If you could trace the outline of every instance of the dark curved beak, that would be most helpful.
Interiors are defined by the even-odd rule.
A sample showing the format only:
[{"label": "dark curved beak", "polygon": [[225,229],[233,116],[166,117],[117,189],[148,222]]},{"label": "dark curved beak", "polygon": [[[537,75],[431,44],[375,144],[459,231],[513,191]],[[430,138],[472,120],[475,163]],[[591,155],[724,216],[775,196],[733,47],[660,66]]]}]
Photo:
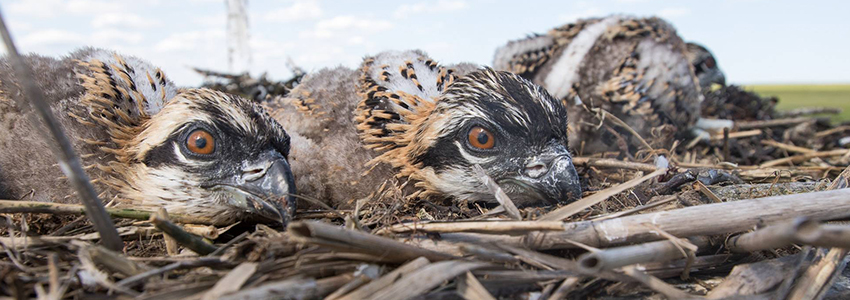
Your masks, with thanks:
[{"label": "dark curved beak", "polygon": [[562,145],[540,155],[529,158],[521,168],[520,176],[499,181],[508,194],[517,206],[546,205],[571,202],[581,198],[581,187],[580,180],[568,151]]},{"label": "dark curved beak", "polygon": [[550,203],[568,203],[577,200],[581,197],[581,186],[579,177],[570,156],[560,156],[550,163],[548,172],[536,180],[532,180]]},{"label": "dark curved beak", "polygon": [[248,194],[244,202],[233,203],[236,207],[244,209],[248,216],[263,222],[278,222],[286,226],[294,214],[296,207],[296,202],[293,195],[296,193],[294,179],[288,161],[277,151],[271,150],[262,154],[253,161],[244,163],[241,173],[232,177],[227,184]]}]

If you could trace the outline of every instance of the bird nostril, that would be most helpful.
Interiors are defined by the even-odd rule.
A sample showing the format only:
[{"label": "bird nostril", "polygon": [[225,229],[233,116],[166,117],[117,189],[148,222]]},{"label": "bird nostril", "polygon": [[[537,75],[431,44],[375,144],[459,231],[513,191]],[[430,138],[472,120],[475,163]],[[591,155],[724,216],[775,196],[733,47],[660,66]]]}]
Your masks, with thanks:
[{"label": "bird nostril", "polygon": [[526,170],[525,171],[526,175],[530,177],[535,178],[539,177],[547,172],[547,168],[545,164],[537,162],[535,163],[531,163],[526,166]]},{"label": "bird nostril", "polygon": [[253,168],[249,169],[243,170],[243,179],[244,179],[248,181],[253,180],[255,180],[261,177],[265,174],[266,170],[265,168]]}]

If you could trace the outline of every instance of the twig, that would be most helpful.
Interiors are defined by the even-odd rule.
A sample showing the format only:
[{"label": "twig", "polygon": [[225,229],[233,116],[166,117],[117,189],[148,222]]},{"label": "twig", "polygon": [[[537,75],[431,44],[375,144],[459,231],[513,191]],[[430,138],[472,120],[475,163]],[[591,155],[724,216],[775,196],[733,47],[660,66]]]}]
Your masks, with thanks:
[{"label": "twig", "polygon": [[756,129],[744,131],[730,132],[726,133],[728,130],[728,128],[724,127],[724,133],[719,134],[711,136],[710,140],[714,141],[730,139],[734,139],[743,138],[762,135],[763,131],[759,129]]},{"label": "twig", "polygon": [[219,248],[206,242],[200,237],[189,233],[185,231],[179,226],[168,221],[162,218],[161,214],[155,214],[151,216],[150,221],[158,229],[162,231],[169,236],[173,237],[178,243],[201,255],[206,255],[214,252]]},{"label": "twig", "polygon": [[462,275],[457,278],[457,291],[464,299],[471,300],[497,300],[487,290],[475,277],[472,273],[467,271],[465,275]]},{"label": "twig", "polygon": [[473,170],[479,178],[479,179],[491,192],[500,205],[505,208],[508,216],[515,220],[521,220],[522,218],[517,208],[513,202],[495,181],[487,175],[481,166],[476,164],[473,168]]},{"label": "twig", "polygon": [[446,260],[454,257],[450,255],[405,244],[391,239],[377,236],[356,230],[348,229],[315,221],[300,221],[291,223],[288,228],[289,233],[305,242],[334,247],[341,247],[346,250],[372,254],[383,258],[389,261],[402,262],[421,257],[425,257],[433,261]]},{"label": "twig", "polygon": [[536,222],[516,221],[460,221],[456,222],[435,222],[429,223],[423,222],[407,223],[397,224],[380,230],[375,234],[384,235],[391,233],[407,233],[420,231],[425,232],[437,232],[441,233],[456,232],[476,232],[483,233],[512,234],[523,233],[531,231],[558,231],[563,230],[563,223],[559,221],[540,221]]},{"label": "twig", "polygon": [[442,261],[427,265],[400,279],[389,286],[377,292],[364,299],[375,300],[394,300],[409,299],[422,294],[441,284],[445,281],[471,270],[483,267],[488,265],[488,263],[464,261]]},{"label": "twig", "polygon": [[429,260],[423,257],[420,257],[409,262],[401,266],[381,277],[337,299],[338,300],[352,300],[363,299],[388,286],[403,277],[408,277],[409,274],[431,263]]},{"label": "twig", "polygon": [[[0,200],[0,213],[36,213],[81,215],[85,213],[85,209],[83,205],[31,201],[4,200]],[[105,208],[106,212],[113,217],[140,220],[148,220],[154,212],[142,210],[126,208]],[[170,214],[170,219],[179,223],[192,224],[219,225],[206,218],[176,214]]]},{"label": "twig", "polygon": [[[577,263],[584,273],[589,274],[597,273],[602,270],[609,270],[639,263],[660,262],[664,262],[684,258],[680,248],[675,245],[672,241],[666,240],[641,244],[612,248],[586,253],[580,256]],[[689,241],[696,246],[701,248],[708,246],[708,238],[693,238]],[[684,240],[681,242],[688,242]]]},{"label": "twig", "polygon": [[[94,227],[101,235],[101,242],[109,249],[115,251],[121,251],[124,245],[122,240],[119,236],[112,220],[106,212],[103,204],[83,169],[79,159],[58,120],[53,115],[49,105],[44,101],[45,96],[34,80],[32,72],[18,52],[7,27],[4,17],[0,13],[0,33],[6,46],[8,56],[16,76],[20,81],[24,94],[36,111],[36,114],[27,114],[30,105],[21,97],[15,97],[18,106],[24,113],[29,115],[31,121],[34,126],[41,129],[42,136],[47,143],[51,145],[51,150],[58,161],[60,168],[71,183],[85,207],[85,211]],[[46,126],[47,131],[43,130],[42,123]]]},{"label": "twig", "polygon": [[639,178],[633,179],[627,182],[604,190],[590,196],[564,206],[548,213],[539,219],[541,221],[558,221],[563,220],[583,210],[607,199],[626,190],[634,187],[644,182],[662,174],[666,173],[667,169],[659,169],[649,174]]},{"label": "twig", "polygon": [[[838,190],[768,197],[689,207],[679,209],[618,218],[601,221],[585,221],[566,223],[564,231],[554,232],[536,232],[520,237],[466,233],[449,233],[441,235],[442,240],[448,242],[490,242],[505,245],[525,246],[534,249],[554,249],[573,248],[576,241],[594,247],[605,247],[622,244],[653,241],[662,239],[654,229],[643,224],[654,224],[659,228],[677,237],[706,236],[745,231],[761,223],[770,224],[798,217],[808,217],[813,219],[828,220],[850,217],[850,189]],[[717,216],[711,218],[705,216]]]},{"label": "twig", "polygon": [[806,154],[813,153],[817,152],[817,150],[801,147],[793,145],[786,144],[771,140],[762,140],[761,143],[765,145],[771,146],[791,152]]},{"label": "twig", "polygon": [[134,285],[137,283],[150,277],[159,275],[179,269],[194,268],[207,266],[228,265],[231,263],[223,261],[219,258],[207,258],[203,257],[198,259],[177,262],[133,276],[124,279],[116,283],[117,286],[124,287],[129,287]]},{"label": "twig", "polygon": [[839,156],[847,154],[850,150],[846,149],[839,149],[837,150],[826,151],[820,152],[815,152],[798,155],[779,159],[772,160],[761,164],[760,167],[764,168],[769,167],[791,163],[799,163],[803,162],[812,158],[821,157],[826,157]]},{"label": "twig", "polygon": [[645,285],[651,289],[664,295],[670,299],[694,299],[698,297],[686,293],[666,283],[655,277],[640,271],[634,266],[624,267],[624,273],[639,282]]},{"label": "twig", "polygon": [[735,125],[738,129],[743,130],[759,128],[765,128],[781,126],[788,126],[815,120],[815,119],[807,117],[798,117],[796,118],[790,118],[761,121],[735,122],[737,123]]},{"label": "twig", "polygon": [[574,165],[583,165],[604,168],[625,169],[649,172],[654,172],[657,168],[655,165],[643,163],[623,161],[615,159],[583,157],[574,157],[573,160]]}]

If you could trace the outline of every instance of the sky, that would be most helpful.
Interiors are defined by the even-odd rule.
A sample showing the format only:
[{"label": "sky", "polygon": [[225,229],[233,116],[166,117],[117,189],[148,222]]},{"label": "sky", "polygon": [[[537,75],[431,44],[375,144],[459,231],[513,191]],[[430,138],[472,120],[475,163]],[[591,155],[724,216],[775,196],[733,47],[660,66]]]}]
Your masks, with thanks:
[{"label": "sky", "polygon": [[[713,1],[682,0],[520,1],[477,0],[397,1],[248,0],[251,60],[249,70],[254,76],[267,72],[270,79],[287,80],[292,74],[285,64],[288,58],[308,72],[338,65],[357,67],[364,56],[387,50],[422,49],[436,60],[445,63],[471,62],[486,65],[491,63],[495,49],[511,40],[546,31],[580,18],[622,14],[662,17],[674,25],[682,39],[702,43],[714,53],[730,84],[850,83],[850,1],[723,0]],[[159,66],[180,86],[200,85],[202,78],[189,67],[228,71],[225,0],[146,1],[124,0],[2,0],[0,7],[20,51],[59,57],[83,46],[102,47],[146,59]]]}]

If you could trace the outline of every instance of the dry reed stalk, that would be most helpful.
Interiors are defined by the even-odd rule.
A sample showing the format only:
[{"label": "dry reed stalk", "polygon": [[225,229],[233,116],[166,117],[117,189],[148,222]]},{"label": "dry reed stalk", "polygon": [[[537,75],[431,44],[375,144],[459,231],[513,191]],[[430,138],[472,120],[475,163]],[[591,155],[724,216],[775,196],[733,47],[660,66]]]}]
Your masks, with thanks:
[{"label": "dry reed stalk", "polygon": [[243,290],[222,296],[218,299],[223,300],[283,299],[290,300],[314,299],[319,298],[332,292],[351,280],[354,276],[350,273],[317,280],[312,278],[302,279],[290,279],[264,284],[260,286]]},{"label": "dry reed stalk", "polygon": [[379,278],[341,297],[337,298],[337,300],[354,300],[363,299],[385,288],[403,277],[409,277],[409,274],[431,263],[429,260],[423,257],[419,257],[399,267]]},{"label": "dry reed stalk", "polygon": [[400,300],[409,299],[420,295],[459,275],[471,270],[481,268],[489,265],[489,263],[465,261],[454,261],[442,261],[433,263],[426,265],[393,283],[385,288],[376,292],[363,299],[374,300]]},{"label": "dry reed stalk", "polygon": [[736,122],[735,125],[738,129],[743,130],[759,128],[765,128],[783,126],[789,126],[811,121],[814,121],[815,119],[807,117],[798,117],[796,118],[790,118],[778,119],[759,121],[754,121]]},{"label": "dry reed stalk", "polygon": [[396,224],[382,229],[375,233],[378,235],[386,235],[392,233],[431,232],[443,233],[456,232],[473,232],[484,233],[507,234],[519,234],[531,231],[558,231],[563,230],[563,222],[557,221],[459,221],[455,222],[423,222]]},{"label": "dry reed stalk", "polygon": [[219,248],[206,242],[203,238],[185,231],[179,226],[164,219],[162,215],[157,213],[151,216],[150,221],[155,227],[167,235],[173,238],[179,244],[201,255],[206,255],[214,252]]},{"label": "dry reed stalk", "polygon": [[814,153],[818,151],[813,149],[786,144],[771,140],[763,140],[759,143],[792,152],[804,154]]},{"label": "dry reed stalk", "polygon": [[[40,213],[64,215],[66,214],[79,215],[85,214],[85,207],[82,205],[32,201],[6,200],[0,200],[0,213]],[[127,208],[106,208],[107,213],[112,217],[139,220],[148,220],[156,212]],[[175,222],[186,224],[223,225],[225,224],[215,224],[209,219],[177,214],[172,214],[168,217]]]},{"label": "dry reed stalk", "polygon": [[[578,258],[578,267],[586,274],[592,274],[597,273],[602,270],[610,270],[634,264],[656,262],[665,262],[688,257],[683,254],[681,249],[673,242],[668,240],[611,248],[585,253]],[[703,248],[709,245],[708,239],[704,237],[691,238],[689,243],[693,244],[699,248]],[[688,240],[682,240],[684,243]]]},{"label": "dry reed stalk", "polygon": [[624,267],[623,270],[626,275],[643,284],[653,290],[664,295],[669,299],[698,299],[699,297],[691,295],[674,287],[655,277],[638,270],[635,266]]},{"label": "dry reed stalk", "polygon": [[836,150],[827,151],[819,152],[815,152],[809,153],[783,158],[773,160],[762,163],[760,166],[762,168],[772,167],[785,164],[798,164],[806,161],[812,158],[818,158],[840,156],[847,154],[850,150],[846,149],[840,149]]},{"label": "dry reed stalk", "polygon": [[[679,209],[618,218],[601,221],[585,221],[566,223],[564,232],[534,232],[522,237],[469,233],[449,233],[441,235],[443,241],[452,242],[487,243],[529,247],[531,249],[555,249],[574,248],[576,242],[595,247],[607,247],[624,244],[653,241],[663,239],[653,228],[644,224],[652,224],[660,229],[677,237],[706,236],[745,231],[759,224],[770,224],[798,217],[806,217],[823,220],[839,219],[850,216],[850,189],[837,190],[769,197],[687,207]],[[710,219],[704,216],[715,216]]]},{"label": "dry reed stalk", "polygon": [[471,272],[467,271],[465,275],[458,276],[457,281],[457,287],[456,289],[458,294],[465,299],[470,300],[497,300],[487,290],[476,278]]},{"label": "dry reed stalk", "polygon": [[642,177],[630,180],[624,183],[601,191],[588,197],[586,197],[550,212],[540,218],[539,221],[558,221],[563,220],[579,212],[626,190],[634,187],[644,182],[667,172],[667,169],[658,169],[651,173]]},{"label": "dry reed stalk", "polygon": [[573,160],[574,165],[588,166],[604,168],[624,169],[641,171],[646,172],[653,172],[658,168],[652,164],[624,161],[615,159],[584,157],[574,157]]},{"label": "dry reed stalk", "polygon": [[723,134],[719,134],[711,136],[710,139],[711,141],[715,141],[727,139],[733,139],[750,137],[754,136],[758,136],[764,133],[759,129],[752,129],[752,130],[732,132],[728,133],[728,137]]},{"label": "dry reed stalk", "polygon": [[492,178],[488,176],[480,165],[473,166],[473,170],[483,184],[488,187],[497,201],[505,210],[508,216],[515,220],[521,220],[522,218],[518,209],[510,198]]},{"label": "dry reed stalk", "polygon": [[409,245],[387,238],[377,236],[356,230],[348,229],[315,221],[298,221],[290,224],[287,231],[294,237],[302,240],[303,242],[327,246],[344,250],[365,253],[381,257],[387,261],[404,262],[420,257],[425,257],[433,261],[452,259],[454,256]]},{"label": "dry reed stalk", "polygon": [[844,258],[847,254],[848,249],[836,248],[830,248],[824,257],[808,268],[805,271],[797,281],[792,289],[789,293],[786,299],[793,300],[818,300],[823,298],[838,275],[846,266],[844,262]]}]

